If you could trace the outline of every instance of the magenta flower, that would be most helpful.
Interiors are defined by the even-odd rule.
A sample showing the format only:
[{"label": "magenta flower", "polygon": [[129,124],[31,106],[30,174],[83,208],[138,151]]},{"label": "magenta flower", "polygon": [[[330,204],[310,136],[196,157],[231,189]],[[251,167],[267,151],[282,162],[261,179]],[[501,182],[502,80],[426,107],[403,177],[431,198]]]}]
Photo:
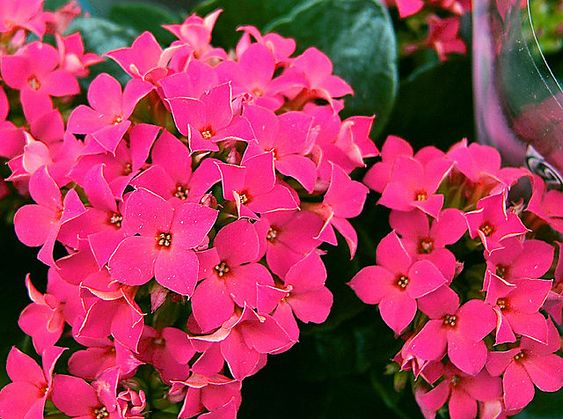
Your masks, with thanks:
[{"label": "magenta flower", "polygon": [[432,389],[426,392],[416,393],[416,400],[423,411],[430,412],[433,416],[443,406],[448,402],[449,415],[452,419],[473,418],[478,417],[478,401],[484,402],[497,400],[502,397],[502,389],[501,380],[497,377],[493,377],[485,370],[474,376],[468,375],[454,367],[448,364],[445,368],[444,379]]},{"label": "magenta flower", "polygon": [[104,73],[96,77],[92,82],[88,90],[88,101],[91,106],[80,105],[71,114],[68,121],[68,131],[77,134],[90,134],[103,149],[113,153],[131,124],[129,120],[137,103],[153,89],[152,85],[137,79],[130,80],[123,91],[118,81],[109,75]]},{"label": "magenta flower", "polygon": [[278,64],[286,64],[291,60],[290,57],[295,51],[296,47],[296,43],[294,39],[290,38],[286,38],[277,33],[268,33],[263,35],[255,26],[248,25],[244,25],[237,28],[239,32],[243,32],[242,36],[237,44],[236,49],[237,56],[241,56],[244,51],[252,45],[252,37],[258,43],[267,47],[271,50],[274,56],[275,60]]},{"label": "magenta flower", "polygon": [[122,226],[126,233],[131,235],[122,241],[111,257],[108,264],[111,276],[117,281],[130,285],[143,285],[154,276],[157,282],[166,288],[183,295],[192,295],[196,283],[199,263],[194,248],[203,243],[217,216],[217,211],[197,204],[185,203],[175,206],[157,195],[145,189],[138,189],[129,196],[126,202]]},{"label": "magenta flower", "polygon": [[42,167],[31,177],[29,186],[31,195],[37,204],[26,205],[20,208],[15,215],[14,222],[16,233],[21,242],[32,247],[41,247],[38,256],[39,260],[51,266],[55,264],[53,257],[53,249],[61,228],[66,223],[82,214],[85,210],[75,189],[70,189],[63,199],[59,188],[50,175],[46,167]]},{"label": "magenta flower", "polygon": [[363,181],[368,187],[377,192],[382,193],[391,178],[392,171],[396,160],[401,157],[412,157],[414,153],[412,146],[402,138],[394,136],[388,136],[383,145],[381,152],[382,161],[375,164],[368,170],[363,180]]},{"label": "magenta flower", "polygon": [[89,74],[89,67],[103,61],[103,58],[94,53],[89,52],[85,52],[82,35],[78,32],[66,36],[56,34],[55,37],[60,59],[60,67],[77,77],[87,77]]},{"label": "magenta flower", "polygon": [[409,344],[408,351],[414,355],[428,361],[439,360],[447,353],[450,360],[457,368],[469,375],[476,375],[482,370],[487,358],[487,348],[483,340],[496,326],[496,317],[492,308],[481,300],[472,299],[459,308],[459,299],[456,294],[446,287],[441,287],[445,290],[440,289],[426,296],[426,301],[419,303],[421,310],[431,318]]},{"label": "magenta flower", "polygon": [[501,193],[488,196],[479,200],[476,211],[466,213],[466,217],[469,231],[471,238],[479,237],[487,253],[490,254],[494,251],[505,247],[500,242],[506,238],[520,236],[524,234],[528,231],[514,211],[510,210],[506,208],[506,193]]},{"label": "magenta flower", "polygon": [[218,166],[221,173],[224,198],[235,203],[239,216],[257,219],[256,215],[276,211],[297,209],[299,203],[298,198],[288,186],[283,185],[276,179],[274,167],[274,153],[264,153],[248,159],[243,166],[219,163]]},{"label": "magenta flower", "polygon": [[83,419],[90,418],[101,418],[110,416],[111,406],[108,412],[108,407],[100,400],[94,387],[82,379],[68,375],[58,374],[53,377],[53,385],[52,400],[54,405],[62,412],[66,415],[75,418]]},{"label": "magenta flower", "polygon": [[257,155],[266,152],[273,152],[275,169],[284,175],[294,178],[310,193],[314,189],[317,174],[317,168],[315,163],[305,155],[310,154],[314,141],[314,137],[312,133],[312,117],[296,112],[288,112],[278,116],[267,109],[255,106],[250,106],[245,109],[244,115],[249,121],[254,132],[256,143],[249,143],[245,151],[243,162]]},{"label": "magenta flower", "polygon": [[401,237],[401,241],[410,255],[417,255],[417,259],[426,259],[432,262],[443,274],[450,281],[454,278],[456,266],[456,259],[454,255],[446,246],[456,243],[463,235],[467,229],[464,214],[457,209],[450,208],[442,210],[437,219],[432,220],[431,226],[427,215],[420,211],[403,212],[399,211],[391,211],[389,222],[391,226]]},{"label": "magenta flower", "polygon": [[563,209],[563,198],[561,193],[554,189],[546,191],[545,181],[536,175],[532,175],[532,195],[525,209],[543,220],[559,233],[563,233]]},{"label": "magenta flower", "polygon": [[504,403],[508,411],[524,408],[534,397],[534,385],[544,392],[556,392],[563,386],[563,359],[554,353],[560,349],[560,340],[559,333],[551,321],[549,322],[547,344],[540,343],[525,337],[521,339],[519,347],[501,352],[491,352],[487,361],[487,369],[491,375],[496,376],[502,375]]},{"label": "magenta flower", "polygon": [[257,285],[275,285],[272,277],[267,268],[256,262],[262,257],[258,235],[254,226],[248,220],[240,219],[222,228],[214,239],[213,248],[199,254],[200,266],[200,277],[204,278],[198,285],[192,297],[192,305],[193,315],[204,333],[217,328],[233,315],[236,307],[256,307],[256,299]]},{"label": "magenta flower", "polygon": [[410,211],[418,209],[431,216],[437,218],[444,202],[444,196],[440,194],[436,194],[437,189],[444,178],[450,171],[453,163],[443,158],[434,159],[424,164],[414,158],[400,157],[395,162],[389,182],[386,186],[378,203],[392,209],[403,211]]},{"label": "magenta flower", "polygon": [[455,162],[455,169],[462,173],[468,179],[474,183],[498,182],[498,173],[501,168],[501,158],[500,154],[495,148],[477,143],[472,143],[468,146],[465,140],[451,147],[447,156]]},{"label": "magenta flower", "polygon": [[493,274],[490,279],[485,301],[493,307],[497,316],[496,343],[497,344],[517,341],[515,334],[521,335],[540,342],[545,343],[547,339],[548,327],[545,317],[539,311],[545,302],[552,285],[552,281],[535,279],[521,279],[515,284],[510,284]]},{"label": "magenta flower", "polygon": [[181,134],[187,136],[190,151],[218,151],[219,147],[216,143],[228,140],[247,141],[253,136],[247,120],[243,117],[236,115],[233,109],[231,87],[228,82],[217,86],[205,93],[201,98],[173,97],[166,99],[170,106],[176,127]]},{"label": "magenta flower", "polygon": [[412,322],[417,310],[417,299],[426,295],[444,285],[447,281],[435,265],[428,261],[422,261],[414,262],[394,231],[381,240],[376,250],[376,260],[379,265],[366,267],[356,274],[349,284],[361,300],[368,304],[378,304],[381,316],[387,325],[398,335]]},{"label": "magenta flower", "polygon": [[43,0],[24,0],[20,2],[4,1],[0,6],[0,33],[7,33],[22,28],[32,32],[39,37],[42,37],[45,31],[45,24],[42,18],[43,4]]},{"label": "magenta flower", "polygon": [[203,197],[215,183],[219,182],[221,178],[215,159],[204,159],[196,171],[192,172],[192,159],[188,150],[182,142],[165,130],[155,144],[151,153],[152,165],[137,176],[131,181],[131,185],[137,188],[145,188],[159,195],[167,200],[173,198],[190,202],[200,203]]},{"label": "magenta flower", "polygon": [[18,419],[22,418],[35,419],[40,419],[44,417],[45,402],[52,392],[52,378],[55,364],[66,348],[52,346],[42,352],[42,368],[33,359],[13,346],[7,358],[7,374],[13,382],[0,389],[0,416],[4,419]]}]

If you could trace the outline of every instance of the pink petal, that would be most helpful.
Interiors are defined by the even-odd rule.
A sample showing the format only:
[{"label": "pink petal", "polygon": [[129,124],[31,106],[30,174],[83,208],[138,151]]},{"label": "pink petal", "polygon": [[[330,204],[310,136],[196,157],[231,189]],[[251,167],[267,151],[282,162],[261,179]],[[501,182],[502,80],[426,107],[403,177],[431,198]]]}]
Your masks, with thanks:
[{"label": "pink petal", "polygon": [[446,283],[447,281],[442,274],[433,263],[423,260],[413,264],[408,273],[409,282],[406,288],[406,291],[411,298],[420,298],[434,291]]},{"label": "pink petal", "polygon": [[96,131],[91,133],[92,136],[103,148],[111,153],[115,153],[117,147],[120,142],[131,125],[131,121],[125,120],[119,123],[114,123],[110,125],[107,125]]},{"label": "pink petal", "polygon": [[[260,195],[271,191],[275,183],[274,158],[272,153],[263,153],[263,154],[253,157],[245,162],[246,171],[245,182],[245,187],[250,194],[251,195]],[[237,190],[237,192],[244,192],[241,190]]]},{"label": "pink petal", "polygon": [[[0,390],[0,416],[4,419],[21,419],[27,417],[26,415],[38,401],[42,401],[43,404],[45,400],[41,391],[38,387],[31,383],[27,382],[15,382],[7,385]],[[38,419],[42,417],[42,416],[35,416],[34,419]]]},{"label": "pink petal", "polygon": [[475,342],[462,335],[455,333],[448,333],[448,354],[449,358],[454,365],[464,372],[470,375],[476,375],[482,370],[486,362],[488,353],[486,345],[481,341]]},{"label": "pink petal", "polygon": [[291,210],[299,208],[299,203],[295,200],[294,196],[288,188],[280,184],[276,184],[271,191],[252,198],[246,206],[251,210],[257,213],[264,213],[282,210]]},{"label": "pink petal", "polygon": [[438,219],[433,224],[431,230],[431,235],[434,239],[437,246],[442,246],[452,244],[458,241],[463,235],[467,229],[467,225],[463,213],[459,210],[452,208],[447,208],[441,212]]},{"label": "pink petal", "polygon": [[226,361],[233,376],[236,380],[241,380],[251,374],[259,363],[261,358],[259,353],[252,349],[248,348],[244,342],[242,335],[238,332],[232,331],[226,339],[221,342],[221,352]]},{"label": "pink petal", "polygon": [[447,401],[450,395],[450,385],[447,379],[441,382],[435,387],[427,392],[420,395],[417,395],[416,399],[422,410],[426,410],[432,412],[437,412]]},{"label": "pink petal", "polygon": [[161,127],[144,123],[138,123],[131,128],[129,132],[129,138],[132,167],[134,171],[140,169],[145,163],[149,155],[152,146],[157,136],[160,131]]},{"label": "pink petal", "polygon": [[429,320],[423,328],[413,339],[410,344],[410,349],[413,355],[417,356],[425,360],[438,360],[445,354],[447,344],[446,331],[443,327],[443,320]]},{"label": "pink petal", "polygon": [[149,237],[154,241],[158,234],[171,232],[171,226],[174,215],[174,211],[171,205],[161,197],[145,189],[138,189],[130,194],[126,200],[124,213],[123,226],[124,231],[131,233],[138,233],[144,236]]},{"label": "pink petal", "polygon": [[383,297],[392,291],[392,284],[396,276],[386,269],[379,266],[367,266],[357,273],[349,283],[349,285],[363,302],[367,304],[379,304]]},{"label": "pink petal", "polygon": [[147,82],[137,79],[131,79],[127,84],[123,92],[122,105],[122,115],[123,119],[128,119],[131,115],[137,104],[141,99],[154,89],[153,85]]},{"label": "pink petal", "polygon": [[233,267],[228,276],[227,283],[227,287],[234,301],[241,307],[248,305],[252,307],[256,307],[256,286],[257,284],[274,286],[274,281],[268,269],[262,265],[257,263],[249,263],[249,264]]},{"label": "pink petal", "polygon": [[256,261],[259,255],[259,239],[255,227],[247,220],[241,219],[229,224],[221,229],[217,234],[214,241],[214,245],[218,252],[221,259],[225,261],[230,265],[236,266],[243,263]]},{"label": "pink petal", "polygon": [[346,242],[348,246],[350,253],[350,258],[353,259],[356,253],[358,243],[358,239],[356,231],[351,223],[345,218],[334,216],[331,221],[332,226],[342,235]]},{"label": "pink petal", "polygon": [[514,333],[525,336],[543,343],[547,342],[548,334],[548,329],[547,322],[543,314],[539,313],[534,313],[530,314],[517,312],[515,313],[511,313],[506,316]]},{"label": "pink petal", "polygon": [[122,108],[121,104],[122,90],[118,81],[106,73],[102,73],[93,80],[88,90],[88,101],[92,108],[100,113],[113,117],[118,116],[122,116]]},{"label": "pink petal", "polygon": [[389,293],[383,297],[379,304],[379,308],[381,316],[386,324],[399,336],[411,322],[413,320],[417,310],[416,301],[405,292],[397,290],[397,292]]},{"label": "pink petal", "polygon": [[534,396],[535,391],[534,386],[524,367],[517,362],[512,362],[505,371],[503,379],[503,389],[505,406],[507,410],[514,410],[523,408],[530,403]]},{"label": "pink petal", "polygon": [[154,267],[155,278],[158,283],[164,287],[179,294],[191,296],[194,291],[198,276],[199,262],[195,252],[178,247],[173,244],[171,249],[158,252]]},{"label": "pink petal", "polygon": [[487,304],[480,300],[473,299],[464,304],[457,313],[458,318],[456,327],[459,333],[465,337],[475,342],[480,341],[494,329],[496,325],[496,316],[492,308]]},{"label": "pink petal", "polygon": [[8,358],[6,364],[7,373],[11,380],[15,382],[27,382],[39,386],[46,382],[44,374],[42,370],[32,358],[13,346],[8,355]]},{"label": "pink petal", "polygon": [[70,416],[78,416],[90,414],[93,409],[99,407],[100,403],[93,387],[80,378],[74,377],[68,375],[56,374],[53,380],[52,400],[56,407],[64,413]]},{"label": "pink petal", "polygon": [[296,317],[306,323],[311,322],[319,324],[324,322],[328,318],[333,301],[333,296],[329,289],[323,286],[322,288],[302,293],[295,293],[290,295],[288,301]]},{"label": "pink petal", "polygon": [[80,105],[74,109],[69,118],[67,128],[71,133],[80,134],[90,134],[111,124],[113,120],[110,116],[106,116],[103,114],[84,105]]},{"label": "pink petal", "polygon": [[62,202],[61,194],[59,187],[53,179],[48,171],[47,167],[41,167],[33,174],[30,180],[29,185],[30,194],[37,204],[53,210],[58,210],[62,209],[61,200]]},{"label": "pink petal", "polygon": [[197,285],[191,301],[192,303],[193,315],[200,326],[203,332],[211,331],[221,325],[233,315],[234,309],[234,303],[228,292],[224,281],[216,278],[214,274]]},{"label": "pink petal", "polygon": [[490,352],[488,356],[486,367],[487,371],[493,376],[500,376],[513,361],[514,356],[520,352],[519,348],[515,348],[507,351],[498,351]]},{"label": "pink petal", "polygon": [[41,90],[51,96],[60,97],[64,96],[77,95],[80,91],[80,87],[75,76],[65,70],[60,69],[52,72],[43,79],[42,82]]},{"label": "pink petal", "polygon": [[294,293],[302,293],[315,290],[324,287],[327,276],[325,265],[318,254],[312,251],[311,253],[298,262],[289,269],[285,277],[284,282],[292,286]]},{"label": "pink petal", "polygon": [[15,230],[18,238],[21,242],[28,246],[35,247],[40,246],[46,242],[51,230],[57,222],[54,219],[55,214],[50,209],[37,205],[25,205],[16,212],[14,219]]},{"label": "pink petal", "polygon": [[473,418],[477,417],[477,401],[464,391],[462,389],[457,391],[453,391],[448,404],[450,416],[453,419],[469,418]]},{"label": "pink petal", "polygon": [[192,169],[192,161],[187,148],[183,143],[167,131],[164,131],[156,142],[152,151],[152,162],[163,167],[166,171],[175,181],[187,183],[191,177]]},{"label": "pink petal", "polygon": [[299,182],[308,192],[312,192],[315,184],[317,173],[317,168],[314,162],[310,159],[306,157],[298,155],[286,155],[276,161],[275,166],[280,173],[293,178]]},{"label": "pink petal", "polygon": [[205,107],[203,103],[196,99],[179,97],[181,98],[172,98],[166,99],[170,106],[175,125],[180,133],[186,137],[188,134],[188,125],[192,125],[195,129],[197,131],[205,129],[208,122],[205,111]]},{"label": "pink petal", "polygon": [[324,202],[332,207],[337,216],[347,218],[358,216],[362,209],[369,189],[359,182],[351,180],[344,170],[335,164],[331,164],[332,168],[330,185],[325,196]]},{"label": "pink petal", "polygon": [[401,241],[395,232],[391,232],[381,240],[376,250],[376,258],[377,264],[387,269],[391,272],[397,274],[407,274],[412,262],[411,258],[404,247]]},{"label": "pink petal", "polygon": [[231,100],[232,96],[230,83],[224,83],[212,89],[201,97],[201,102],[204,104],[207,118],[212,127],[216,130],[226,127],[230,123],[233,116],[233,111],[231,107]]},{"label": "pink petal", "polygon": [[192,203],[183,203],[175,209],[174,218],[171,229],[173,237],[173,246],[179,246],[185,249],[189,249],[194,248],[202,243],[213,226],[217,217],[218,211],[209,207]]},{"label": "pink petal", "polygon": [[154,264],[157,257],[158,251],[155,244],[155,239],[150,237],[132,236],[123,240],[110,258],[108,264],[109,271],[113,279],[126,284],[135,286],[142,285],[149,281],[153,275]]},{"label": "pink petal", "polygon": [[563,358],[555,354],[551,354],[549,355],[541,356],[525,359],[522,363],[532,381],[541,391],[548,392],[557,392],[563,385]]}]

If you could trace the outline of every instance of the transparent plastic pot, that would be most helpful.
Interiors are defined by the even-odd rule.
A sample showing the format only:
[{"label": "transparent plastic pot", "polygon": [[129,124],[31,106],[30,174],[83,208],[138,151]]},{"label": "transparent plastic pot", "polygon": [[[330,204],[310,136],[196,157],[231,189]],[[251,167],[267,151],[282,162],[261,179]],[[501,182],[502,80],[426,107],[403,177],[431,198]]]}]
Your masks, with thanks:
[{"label": "transparent plastic pot", "polygon": [[500,151],[505,163],[516,165],[527,164],[530,169],[544,178],[552,187],[563,189],[563,92],[544,58],[536,37],[529,5],[529,0],[473,0],[473,66],[475,109],[478,141],[494,146]]}]

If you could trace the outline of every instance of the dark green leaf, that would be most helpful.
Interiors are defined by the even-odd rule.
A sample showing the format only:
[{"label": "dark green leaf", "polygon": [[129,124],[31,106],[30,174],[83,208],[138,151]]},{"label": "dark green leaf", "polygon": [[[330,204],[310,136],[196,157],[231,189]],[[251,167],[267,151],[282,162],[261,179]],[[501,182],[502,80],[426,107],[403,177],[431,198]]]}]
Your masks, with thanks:
[{"label": "dark green leaf", "polygon": [[396,41],[391,20],[386,8],[374,0],[318,0],[305,3],[266,27],[267,31],[274,31],[296,39],[299,51],[303,51],[307,47],[314,46],[328,54],[334,63],[334,71],[352,85],[356,94],[346,100],[346,114],[361,114],[365,115],[376,114],[376,132],[381,132],[388,118],[394,103],[398,83]]},{"label": "dark green leaf", "polygon": [[559,419],[562,417],[563,407],[563,390],[559,390],[558,392],[552,393],[545,393],[538,391],[536,391],[534,400],[526,407],[524,411],[515,417],[517,419]]},{"label": "dark green leaf", "polygon": [[465,137],[474,139],[474,127],[471,74],[471,64],[469,58],[447,61],[439,65],[423,68],[401,83],[399,93],[391,119],[386,130],[390,134],[399,135],[411,142],[416,149],[426,145],[433,145],[445,149]]},{"label": "dark green leaf", "polygon": [[112,7],[107,18],[120,25],[131,29],[138,34],[144,31],[150,31],[162,45],[167,46],[176,39],[173,34],[161,27],[165,24],[172,24],[181,22],[183,14],[175,14],[161,6],[142,3],[126,3],[122,4],[117,4]]}]

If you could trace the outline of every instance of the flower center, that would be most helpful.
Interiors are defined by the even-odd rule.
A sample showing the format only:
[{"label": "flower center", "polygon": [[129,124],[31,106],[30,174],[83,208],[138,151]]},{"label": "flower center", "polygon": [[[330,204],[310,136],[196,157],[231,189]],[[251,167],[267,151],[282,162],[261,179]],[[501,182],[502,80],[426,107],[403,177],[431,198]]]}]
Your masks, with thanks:
[{"label": "flower center", "polygon": [[496,268],[496,272],[495,272],[497,276],[504,279],[507,273],[507,267],[503,265],[497,265]]},{"label": "flower center", "polygon": [[223,261],[221,262],[213,268],[217,273],[218,276],[222,278],[222,277],[226,275],[230,270],[229,266]]},{"label": "flower center", "polygon": [[123,216],[121,214],[117,213],[111,213],[109,220],[109,222],[110,224],[116,226],[114,227],[120,228],[122,225]]},{"label": "flower center", "polygon": [[159,234],[156,238],[158,246],[167,248],[171,246],[172,235],[168,232],[161,232],[163,233],[159,233]]},{"label": "flower center", "polygon": [[489,237],[494,231],[494,227],[492,226],[487,222],[485,222],[482,226],[481,224],[480,231],[486,236],[484,237]]},{"label": "flower center", "polygon": [[409,278],[408,277],[404,275],[400,275],[396,282],[397,286],[404,290],[407,286],[409,282]]},{"label": "flower center", "polygon": [[37,77],[35,76],[31,76],[28,80],[28,84],[30,88],[36,91],[40,89],[41,88],[41,84]]},{"label": "flower center", "polygon": [[248,203],[249,199],[248,195],[246,193],[242,193],[240,194],[239,195],[240,203],[243,205],[247,203]]},{"label": "flower center", "polygon": [[266,237],[267,240],[271,242],[274,242],[276,239],[278,235],[279,231],[276,227],[272,226],[271,226],[268,231]]},{"label": "flower center", "polygon": [[182,200],[186,200],[188,195],[188,190],[185,186],[178,184],[174,192],[174,196]]},{"label": "flower center", "polygon": [[117,125],[122,122],[123,122],[123,117],[120,115],[116,116],[115,116],[112,123],[114,124],[112,125]]},{"label": "flower center", "polygon": [[215,134],[211,127],[207,127],[200,131],[201,134],[203,138],[208,140],[212,138],[214,135]]},{"label": "flower center", "polygon": [[109,414],[105,406],[94,410],[94,414],[96,419],[103,419],[109,417]]},{"label": "flower center", "polygon": [[420,240],[418,248],[418,252],[421,253],[428,254],[432,252],[433,250],[433,240],[430,238],[425,238]]},{"label": "flower center", "polygon": [[506,299],[504,298],[498,298],[496,302],[497,307],[501,310],[504,310],[508,308],[508,303]]},{"label": "flower center", "polygon": [[454,387],[455,387],[459,384],[460,378],[459,376],[455,375],[453,376],[452,376],[450,380],[450,384]]},{"label": "flower center", "polygon": [[132,164],[129,162],[124,165],[124,166],[122,174],[125,176],[126,176],[132,173]]},{"label": "flower center", "polygon": [[525,359],[525,355],[523,351],[521,351],[517,353],[513,358],[515,361],[519,361],[523,359],[524,357]]},{"label": "flower center", "polygon": [[456,325],[457,317],[454,315],[446,315],[443,320],[443,324],[447,326],[453,327]]},{"label": "flower center", "polygon": [[415,194],[415,200],[418,201],[423,201],[427,200],[428,196],[427,192],[423,190],[419,191],[418,190]]}]

